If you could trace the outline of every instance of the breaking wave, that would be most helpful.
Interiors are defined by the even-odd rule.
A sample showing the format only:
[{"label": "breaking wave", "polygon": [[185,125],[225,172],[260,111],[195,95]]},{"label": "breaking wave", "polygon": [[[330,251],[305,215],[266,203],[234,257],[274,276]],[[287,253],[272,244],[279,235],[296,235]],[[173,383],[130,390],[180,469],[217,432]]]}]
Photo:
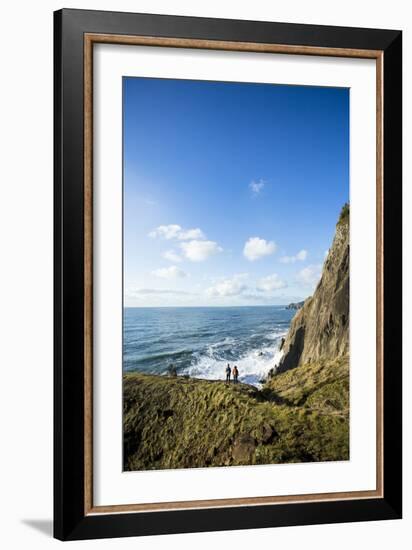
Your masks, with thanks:
[{"label": "breaking wave", "polygon": [[[216,344],[209,346],[204,352],[196,353],[192,359],[192,364],[182,369],[180,374],[186,374],[193,378],[214,379],[225,379],[225,369],[228,363],[232,366],[237,365],[239,372],[239,380],[252,385],[259,386],[261,382],[268,374],[271,369],[279,363],[282,353],[279,349],[280,340],[287,332],[280,332],[267,337],[267,340],[272,340],[271,345],[253,346],[252,349],[237,349],[246,347],[243,345],[238,345],[233,341],[231,342],[227,339],[220,344]],[[226,348],[230,346],[229,350]]]},{"label": "breaking wave", "polygon": [[258,386],[272,368],[278,364],[282,354],[279,350],[280,340],[286,335],[293,313],[281,306],[265,307],[223,308],[126,308],[124,316],[123,367],[125,371],[138,371],[156,374],[166,374],[171,365],[177,369],[178,374],[202,379],[224,379],[226,364],[237,365],[240,381]]}]

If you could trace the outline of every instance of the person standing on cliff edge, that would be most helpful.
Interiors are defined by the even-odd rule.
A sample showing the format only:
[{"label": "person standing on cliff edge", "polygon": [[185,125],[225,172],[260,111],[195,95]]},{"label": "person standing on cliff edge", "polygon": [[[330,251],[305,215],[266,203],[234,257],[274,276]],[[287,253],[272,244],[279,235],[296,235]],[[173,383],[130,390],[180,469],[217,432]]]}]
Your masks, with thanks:
[{"label": "person standing on cliff edge", "polygon": [[233,381],[236,385],[238,383],[238,379],[239,373],[237,366],[235,365],[233,369]]},{"label": "person standing on cliff edge", "polygon": [[226,383],[230,383],[231,371],[230,365],[228,362],[226,369]]}]

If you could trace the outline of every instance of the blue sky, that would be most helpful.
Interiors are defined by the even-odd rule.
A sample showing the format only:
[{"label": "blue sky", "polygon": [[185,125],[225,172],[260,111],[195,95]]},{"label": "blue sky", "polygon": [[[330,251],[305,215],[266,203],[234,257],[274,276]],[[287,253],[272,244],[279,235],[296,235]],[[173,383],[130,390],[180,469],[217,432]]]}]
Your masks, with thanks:
[{"label": "blue sky", "polygon": [[223,306],[283,304],[309,296],[317,283],[326,252],[331,243],[340,209],[349,197],[349,89],[138,78],[124,78],[124,285],[126,306]]}]

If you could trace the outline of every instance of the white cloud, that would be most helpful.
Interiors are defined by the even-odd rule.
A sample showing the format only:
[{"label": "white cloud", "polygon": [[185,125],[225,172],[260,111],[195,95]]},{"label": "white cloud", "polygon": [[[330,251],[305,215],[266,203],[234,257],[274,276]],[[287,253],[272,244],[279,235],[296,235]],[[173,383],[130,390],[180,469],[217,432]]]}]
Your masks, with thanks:
[{"label": "white cloud", "polygon": [[149,237],[154,238],[159,237],[168,240],[172,240],[183,241],[179,245],[183,255],[179,255],[175,250],[169,250],[163,253],[164,258],[175,263],[180,262],[184,258],[194,262],[203,262],[211,256],[223,251],[223,249],[214,241],[207,240],[205,235],[199,228],[183,229],[179,224],[172,224],[170,225],[159,225],[156,229],[149,233]]},{"label": "white cloud", "polygon": [[158,204],[157,203],[156,201],[152,199],[147,197],[148,198],[144,198],[143,201],[146,205],[150,206],[154,206]]},{"label": "white cloud", "polygon": [[199,228],[195,228],[195,229],[182,230],[179,235],[178,238],[180,240],[187,240],[204,239],[206,238],[203,232]]},{"label": "white cloud", "polygon": [[261,179],[259,180],[250,182],[249,186],[254,196],[259,195],[260,193],[263,189],[265,185],[265,181]]},{"label": "white cloud", "polygon": [[149,233],[149,237],[154,238],[158,237],[163,238],[167,240],[172,240],[172,239],[185,241],[186,240],[201,239],[205,239],[205,236],[202,231],[198,228],[189,229],[185,230],[180,225],[176,224],[171,224],[169,225],[161,225]]},{"label": "white cloud", "polygon": [[190,241],[181,243],[180,246],[182,250],[185,257],[189,260],[193,262],[201,262],[206,260],[210,257],[224,250],[214,241],[202,240],[192,240]]},{"label": "white cloud", "polygon": [[171,289],[163,289],[141,288],[136,289],[132,288],[133,289],[127,289],[125,293],[128,297],[137,297],[151,295],[179,295],[185,296],[187,295],[192,297],[193,293],[189,292]]},{"label": "white cloud", "polygon": [[247,277],[247,274],[239,274],[232,277],[221,280],[217,282],[212,286],[206,289],[206,295],[213,297],[231,297],[241,295],[248,288],[244,282]]},{"label": "white cloud", "polygon": [[182,260],[181,256],[180,256],[173,250],[169,250],[163,253],[163,257],[168,260],[175,263],[181,262]]},{"label": "white cloud", "polygon": [[306,250],[302,249],[294,256],[284,256],[280,258],[280,262],[286,264],[290,263],[294,263],[298,261],[302,261],[306,260],[308,254]]},{"label": "white cloud", "polygon": [[297,274],[297,278],[298,282],[305,286],[312,287],[317,284],[321,276],[322,266],[319,264],[316,265],[311,265],[304,268]]},{"label": "white cloud", "polygon": [[165,268],[160,268],[153,271],[152,270],[152,274],[159,278],[170,279],[183,278],[187,277],[187,273],[182,270],[173,264],[172,266]]},{"label": "white cloud", "polygon": [[258,237],[251,237],[245,244],[243,252],[244,256],[250,261],[254,261],[265,256],[271,255],[275,252],[277,248],[276,244],[272,241],[267,241]]},{"label": "white cloud", "polygon": [[177,238],[178,233],[181,231],[181,226],[174,224],[169,225],[161,225],[149,233],[149,237],[153,238],[160,237],[164,238],[168,240],[175,238]]},{"label": "white cloud", "polygon": [[264,277],[257,282],[256,288],[260,291],[269,292],[287,287],[287,283],[281,279],[277,274],[274,274]]}]

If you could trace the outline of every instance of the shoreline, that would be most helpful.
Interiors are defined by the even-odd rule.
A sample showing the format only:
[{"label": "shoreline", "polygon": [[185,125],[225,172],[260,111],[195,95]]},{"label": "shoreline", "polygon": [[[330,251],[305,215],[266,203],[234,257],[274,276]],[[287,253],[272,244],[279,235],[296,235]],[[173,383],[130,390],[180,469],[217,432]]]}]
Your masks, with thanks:
[{"label": "shoreline", "polygon": [[267,380],[261,389],[241,382],[237,384],[223,380],[201,379],[138,373],[128,373],[123,375],[123,395],[124,469],[128,471],[201,467],[347,460],[349,456],[349,357],[342,357],[334,360],[322,361],[280,373]]},{"label": "shoreline", "polygon": [[[169,374],[165,373],[161,374],[151,373],[146,373],[139,371],[133,371],[131,372],[123,373],[123,377],[131,377],[135,376],[152,377],[164,378],[172,380],[182,380],[199,382],[206,383],[212,383],[216,384],[220,383],[226,386],[231,386],[238,387],[240,386],[245,387],[259,391],[257,387],[252,384],[243,382],[239,379],[238,383],[235,383],[232,378],[228,383],[224,378],[218,379],[213,379],[193,377],[186,375],[181,375],[173,376]],[[263,384],[267,382],[265,381]]]},{"label": "shoreline", "polygon": [[[244,380],[243,383],[260,387],[279,364],[283,356],[283,352],[280,347],[282,339],[284,339],[288,333],[290,326],[287,329],[279,333],[273,338],[269,338],[268,335],[262,337],[273,341],[273,346],[268,346],[256,349],[251,349],[236,359],[228,358],[220,358],[218,359],[207,356],[207,349],[203,351],[197,363],[186,366],[180,366],[172,359],[169,364],[176,367],[179,377],[190,377],[191,379],[206,380],[224,380],[226,365],[229,363],[231,367],[237,365],[240,373],[239,377],[239,381]],[[146,371],[137,367],[123,369],[123,374],[133,373],[150,374],[161,376],[168,376],[168,366],[161,366],[160,365]],[[172,357],[180,353],[196,354],[196,352],[184,350],[185,351],[171,352],[168,354]],[[216,376],[208,378],[208,371],[212,374],[215,370]],[[203,367],[198,364],[203,360],[205,364]],[[257,382],[251,382],[254,378]],[[218,373],[221,372],[221,379]],[[271,335],[272,331],[267,334]]]}]

